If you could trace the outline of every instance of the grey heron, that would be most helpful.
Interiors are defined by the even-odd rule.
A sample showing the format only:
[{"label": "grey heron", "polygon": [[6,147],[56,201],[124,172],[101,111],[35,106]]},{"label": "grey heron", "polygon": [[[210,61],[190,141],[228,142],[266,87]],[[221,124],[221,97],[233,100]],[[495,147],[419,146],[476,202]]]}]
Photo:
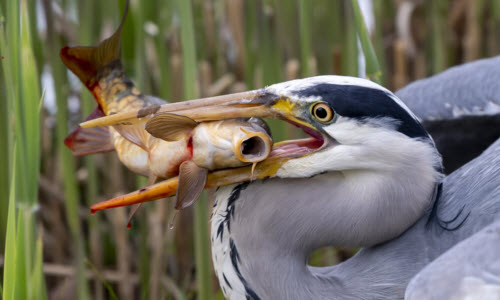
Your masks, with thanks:
[{"label": "grey heron", "polygon": [[[225,170],[208,176],[208,186],[218,186],[211,224],[212,255],[215,271],[226,298],[234,299],[398,299],[404,297],[407,284],[419,271],[455,245],[500,218],[500,139],[491,145],[482,155],[445,178],[442,174],[440,156],[430,136],[407,106],[389,90],[367,80],[338,76],[319,76],[276,84],[257,91],[163,106],[154,112],[168,111],[188,116],[198,121],[239,117],[267,117],[283,119],[303,129],[311,138],[277,143],[270,157],[255,168],[255,181],[248,181],[248,168]],[[364,247],[355,256],[338,265],[320,268],[307,266],[309,254],[322,246]],[[122,122],[121,116],[114,115],[111,122]]]},{"label": "grey heron", "polygon": [[[318,126],[332,143],[308,156],[293,159],[290,165],[283,165],[277,172],[280,178],[220,188],[218,192],[212,225],[213,261],[220,283],[228,298],[295,299],[374,299],[403,298],[407,282],[422,268],[456,243],[500,217],[500,141],[477,160],[443,180],[441,188],[436,185],[440,182],[439,159],[431,140],[411,113],[388,91],[358,79],[327,76],[312,78],[275,85],[266,89],[272,93],[299,103],[327,103],[337,114],[335,122],[324,125],[308,121]],[[365,247],[357,255],[345,262],[332,267],[314,268],[307,266],[307,259],[314,250],[327,245]]]}]

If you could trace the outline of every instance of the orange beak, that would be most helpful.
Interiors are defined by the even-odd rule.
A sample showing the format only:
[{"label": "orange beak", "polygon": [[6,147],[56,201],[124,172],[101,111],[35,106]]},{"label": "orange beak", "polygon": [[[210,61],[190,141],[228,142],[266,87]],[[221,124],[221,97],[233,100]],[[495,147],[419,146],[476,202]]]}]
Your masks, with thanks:
[{"label": "orange beak", "polygon": [[[268,159],[256,165],[255,169],[252,177],[252,166],[215,171],[208,174],[207,182],[204,188],[210,188],[248,181],[255,179],[263,179],[274,176],[279,168],[287,160],[276,157]],[[178,176],[158,183],[128,194],[95,204],[91,206],[91,212],[92,214],[100,210],[124,206],[151,201],[167,197],[174,196],[176,193],[178,182]]]}]

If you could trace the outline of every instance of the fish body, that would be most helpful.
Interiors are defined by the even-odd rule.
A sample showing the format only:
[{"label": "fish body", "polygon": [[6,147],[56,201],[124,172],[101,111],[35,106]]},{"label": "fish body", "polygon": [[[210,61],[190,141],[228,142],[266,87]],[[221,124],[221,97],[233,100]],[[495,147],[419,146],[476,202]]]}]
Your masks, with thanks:
[{"label": "fish body", "polygon": [[[160,126],[155,126],[154,121],[148,129],[143,123],[131,124],[122,124],[109,127],[85,128],[78,128],[66,138],[65,143],[75,155],[85,155],[115,150],[121,162],[133,172],[148,176],[154,181],[158,178],[170,178],[179,175],[178,208],[184,207],[194,201],[205,186],[207,171],[222,168],[242,166],[258,162],[266,158],[271,150],[272,141],[268,129],[263,121],[258,119],[235,119],[198,123],[186,117],[173,114],[164,114],[158,117],[162,121]],[[115,33],[96,47],[65,47],[61,49],[60,56],[63,62],[82,82],[92,92],[99,106],[86,120],[129,111],[143,111],[147,114],[154,113],[165,101],[142,94],[125,74],[120,58],[121,31],[125,17]]]},{"label": "fish body", "polygon": [[[259,119],[246,120],[242,119],[233,119],[218,121],[198,123],[181,116],[176,116],[169,122],[162,119],[164,127],[159,130],[170,131],[169,124],[179,127],[176,123],[179,119],[184,120],[185,127],[181,134],[166,140],[152,136],[145,128],[143,124],[125,125],[120,125],[97,129],[103,132],[99,138],[100,144],[90,143],[95,148],[89,152],[79,152],[80,147],[87,148],[92,137],[79,139],[82,129],[76,129],[76,137],[72,133],[67,140],[67,144],[76,155],[83,155],[100,152],[99,150],[110,143],[121,161],[127,168],[136,173],[159,178],[169,178],[179,175],[179,165],[186,160],[193,160],[199,167],[211,170],[222,168],[243,166],[257,161],[254,156],[243,155],[241,147],[246,140],[257,135],[265,139],[265,144],[269,146],[271,142],[265,123]],[[134,111],[167,103],[157,98],[144,96],[124,74],[122,65],[116,60],[102,67],[97,73],[97,79],[92,91],[96,98],[99,106],[96,110],[104,115],[108,115],[126,111]]]}]

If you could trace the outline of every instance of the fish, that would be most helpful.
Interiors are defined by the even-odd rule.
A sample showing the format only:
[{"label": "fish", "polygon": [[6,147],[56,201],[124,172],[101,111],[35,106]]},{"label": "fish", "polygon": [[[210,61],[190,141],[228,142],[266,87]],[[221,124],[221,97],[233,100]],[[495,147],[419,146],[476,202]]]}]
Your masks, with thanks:
[{"label": "fish", "polygon": [[[208,171],[224,168],[240,167],[253,164],[252,173],[257,163],[268,157],[272,149],[272,137],[268,126],[263,120],[256,118],[245,119],[239,118],[217,121],[197,122],[186,116],[163,112],[155,115],[155,119],[147,123],[132,124],[124,123],[115,125],[90,128],[78,128],[65,139],[66,146],[77,156],[113,151],[117,153],[119,160],[132,172],[148,176],[150,185],[160,178],[166,179],[178,176],[179,182],[176,193],[176,201],[175,208],[179,210],[192,205],[204,188],[206,183]],[[128,9],[128,0],[123,17],[118,28],[113,35],[95,47],[65,46],[60,50],[60,58],[69,70],[73,72],[93,95],[98,105],[86,120],[90,120],[119,113],[139,110],[139,114],[149,115],[154,114],[159,107],[167,102],[161,99],[143,94],[125,74],[120,58],[121,48],[121,35]],[[132,209],[131,217],[139,207]]]}]

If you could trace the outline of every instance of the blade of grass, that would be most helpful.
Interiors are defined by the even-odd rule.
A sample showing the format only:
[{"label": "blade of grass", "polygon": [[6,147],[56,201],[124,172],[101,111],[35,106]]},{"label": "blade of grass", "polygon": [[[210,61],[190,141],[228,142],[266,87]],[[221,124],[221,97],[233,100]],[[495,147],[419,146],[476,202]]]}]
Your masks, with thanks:
[{"label": "blade of grass", "polygon": [[255,87],[254,83],[256,59],[257,47],[257,42],[256,40],[258,24],[257,15],[256,1],[245,1],[245,46],[246,50],[245,52],[246,56],[245,61],[246,61],[245,74],[245,82],[248,89],[254,89]]},{"label": "blade of grass", "polygon": [[163,1],[158,5],[162,5],[158,12],[158,19],[159,33],[155,39],[156,51],[158,59],[160,75],[160,81],[159,94],[160,98],[165,99],[171,102],[171,85],[172,79],[171,69],[169,65],[169,50],[167,46],[166,38],[168,26],[170,20],[170,16],[169,12],[171,12],[170,6],[167,1]]},{"label": "blade of grass", "polygon": [[342,49],[341,57],[342,65],[342,75],[357,76],[358,72],[358,57],[357,36],[354,27],[352,7],[348,5],[344,5],[344,12],[342,15],[344,21],[342,26],[345,28],[345,32],[343,36]]},{"label": "blade of grass", "polygon": [[[15,255],[8,260],[15,262],[15,270],[11,278],[15,278],[15,282],[7,293],[14,298],[26,299],[31,286],[32,261],[34,254],[34,241],[33,208],[37,201],[39,161],[40,126],[39,122],[40,94],[38,73],[31,43],[30,26],[30,19],[26,0],[18,1],[12,1],[7,4],[9,15],[7,27],[9,36],[9,45],[5,45],[3,25],[1,29],[2,39],[0,46],[2,53],[6,53],[10,50],[21,54],[5,64],[4,71],[7,80],[14,81],[20,79],[21,84],[9,82],[4,82],[9,86],[7,94],[9,103],[7,113],[7,120],[13,118],[14,131],[8,139],[10,145],[14,137],[18,146],[12,149],[12,157],[7,161],[16,163],[17,172],[12,172],[14,178],[11,182],[11,191],[16,190],[11,195],[15,194],[19,200],[19,204],[22,209],[18,212],[16,235],[6,239],[6,247],[9,247],[15,243]],[[14,32],[20,33],[14,38],[10,35]],[[24,62],[18,67],[19,59]],[[15,199],[13,205],[18,205]]]},{"label": "blade of grass", "polygon": [[[336,39],[341,36],[336,33],[342,29],[336,25],[341,21],[339,14],[339,8],[341,1],[320,0],[313,2],[314,4],[311,9],[311,20],[313,20],[310,24],[311,48],[312,54],[309,59],[316,58],[318,63],[317,66],[317,74],[334,74],[333,63],[333,51],[336,44]],[[310,66],[311,71],[314,71],[314,65]],[[290,31],[289,35],[293,35],[294,33]]]},{"label": "blade of grass", "polygon": [[308,77],[312,75],[309,64],[309,59],[311,55],[311,25],[312,5],[311,1],[307,0],[299,0],[299,10],[300,32],[301,64],[302,67],[301,70],[302,77]]},{"label": "blade of grass", "polygon": [[498,0],[491,0],[491,9],[492,19],[497,22],[500,21],[500,1]]},{"label": "blade of grass", "polygon": [[[9,189],[9,195],[7,219],[7,226],[4,259],[3,292],[2,299],[6,300],[15,299],[14,294],[15,289],[16,275],[16,215],[15,211],[16,201],[16,164],[14,164],[12,168],[10,188]],[[15,151],[14,153],[14,162],[15,160]],[[14,144],[14,151],[16,147]]]},{"label": "blade of grass", "polygon": [[387,60],[385,54],[383,42],[383,24],[385,12],[384,11],[389,4],[381,1],[374,1],[373,4],[375,18],[374,39],[374,44],[376,55],[379,60],[381,70],[380,83],[385,86],[389,82],[385,75],[387,73]]},{"label": "blade of grass", "polygon": [[259,21],[261,28],[259,28],[259,41],[261,41],[259,47],[261,56],[259,57],[260,61],[259,63],[262,68],[262,74],[263,78],[262,81],[263,85],[268,85],[280,82],[283,77],[281,73],[281,69],[282,61],[276,39],[274,37],[275,29],[274,25],[275,23],[272,5],[274,3],[265,3],[271,1],[264,1],[263,4],[271,8],[267,10],[272,13],[265,13]]},{"label": "blade of grass", "polygon": [[17,299],[27,299],[27,292],[29,288],[28,275],[27,268],[28,268],[26,259],[31,249],[27,249],[25,241],[25,234],[24,207],[18,210],[16,240],[16,266],[16,276],[14,298]]},{"label": "blade of grass", "polygon": [[43,66],[45,62],[42,58],[43,58],[43,46],[42,39],[41,35],[37,35],[37,24],[38,18],[37,9],[37,0],[28,0],[28,10],[29,10],[28,14],[30,17],[30,26],[29,30],[32,34],[30,35],[32,48],[34,55],[37,59],[36,60],[36,69],[39,71],[36,77],[40,77]]},{"label": "blade of grass", "polygon": [[[211,287],[211,271],[210,266],[208,226],[207,203],[206,195],[203,195],[194,206],[195,257],[196,263],[196,274],[198,294],[197,292],[197,299],[204,300],[210,299],[212,294]],[[181,26],[181,39],[183,55],[183,67],[184,97],[187,99],[195,99],[198,95],[196,72],[197,68],[196,57],[195,39],[193,22],[191,1],[180,0],[176,0],[177,8],[180,14]]]},{"label": "blade of grass", "polygon": [[[0,95],[4,101],[0,101],[0,142],[2,146],[0,149],[0,160],[7,163],[0,171],[0,191],[9,191],[10,165],[10,147],[12,144],[12,135],[9,124],[10,120],[9,115],[9,102],[10,97],[13,97],[13,86],[11,85],[10,68],[10,63],[7,61],[2,61],[1,77],[0,84]],[[5,243],[9,197],[8,193],[0,193],[0,246],[3,250]],[[5,34],[4,18],[1,5],[0,8],[0,53],[6,53],[7,50]]]},{"label": "blade of grass", "polygon": [[[273,4],[271,1],[266,1],[261,4],[269,7],[268,11],[260,15],[260,20],[258,20],[259,28],[259,34],[258,38],[259,42],[259,61],[258,63],[262,71],[262,83],[264,86],[276,83],[282,81],[281,67],[282,63],[281,57],[277,46],[277,42],[274,38],[274,15],[271,13]],[[285,125],[279,120],[270,119],[266,121],[270,126],[274,141],[279,141],[286,140],[288,136]],[[259,86],[256,88],[260,88],[263,86]]]},{"label": "blade of grass", "polygon": [[43,267],[43,248],[42,239],[40,235],[39,235],[36,242],[36,251],[33,272],[32,270],[31,277],[31,281],[32,285],[29,291],[28,298],[31,300],[36,299],[43,300],[47,299],[45,288],[44,280]]},{"label": "blade of grass", "polygon": [[25,179],[25,186],[19,188],[26,191],[26,199],[20,200],[26,203],[25,212],[26,210],[26,245],[29,252],[26,258],[28,270],[32,270],[32,259],[35,255],[35,244],[33,218],[33,209],[37,203],[38,197],[38,184],[40,165],[40,107],[42,98],[40,94],[40,85],[37,67],[33,50],[30,28],[30,19],[27,0],[21,0],[22,31],[21,42],[21,58],[23,62],[21,66],[22,82],[22,103],[21,107],[22,111],[24,128],[23,135],[24,144],[21,146],[25,149],[24,154],[25,168],[22,175]]},{"label": "blade of grass", "polygon": [[19,1],[7,1],[6,10],[6,23],[7,35],[9,47],[5,49],[3,49],[2,53],[6,53],[8,58],[9,65],[11,70],[11,75],[13,76],[11,80],[12,88],[15,92],[14,97],[9,100],[14,101],[18,98],[18,94],[20,82],[19,71],[20,62],[19,57],[19,52],[20,46],[19,37],[21,36],[20,31],[19,8]]},{"label": "blade of grass", "polygon": [[131,14],[133,15],[135,22],[135,36],[136,40],[142,42],[135,43],[134,54],[134,65],[135,77],[137,84],[140,88],[142,92],[147,94],[151,93],[151,81],[148,75],[148,71],[146,59],[146,52],[145,45],[146,37],[144,29],[144,25],[146,18],[146,9],[145,5],[141,1],[140,5],[132,5]]},{"label": "blade of grass", "polygon": [[440,8],[441,8],[440,1],[430,1],[426,3],[427,7],[431,19],[430,21],[431,49],[432,72],[433,74],[441,72],[445,69],[445,51],[444,40]]},{"label": "blade of grass", "polygon": [[[9,188],[9,178],[15,161],[12,156],[14,152],[14,131],[16,127],[12,131],[12,126],[15,126],[16,119],[14,118],[14,114],[17,102],[19,98],[19,59],[18,55],[20,47],[19,42],[20,30],[18,5],[18,1],[7,1],[5,8],[6,14],[3,13],[3,8],[0,14],[0,52],[4,58],[1,63],[3,68],[3,80],[6,93],[6,101],[4,101],[5,115],[5,120],[7,123],[5,127],[5,134],[6,142],[5,152],[7,167],[5,169],[4,182],[6,190]],[[4,192],[1,197],[5,197],[1,203],[6,206],[1,211],[7,212],[8,195]],[[4,236],[6,225],[5,220],[7,220],[6,215],[2,220],[2,236]],[[2,239],[2,243],[6,240]]]},{"label": "blade of grass", "polygon": [[[33,260],[36,254],[35,245],[34,208],[36,206],[38,197],[38,183],[40,164],[40,91],[39,76],[32,46],[30,19],[27,0],[21,0],[21,20],[22,24],[21,47],[21,61],[22,59],[21,71],[22,80],[21,89],[22,100],[21,101],[20,113],[24,116],[23,123],[22,142],[24,167],[22,175],[24,179],[24,186],[19,186],[17,190],[23,190],[25,198],[19,200],[24,203],[21,220],[23,223],[23,244],[25,248],[25,254],[23,260],[25,264],[25,270],[24,279],[26,283],[26,289],[31,290],[32,286],[30,274],[33,268]],[[16,119],[21,119],[19,114]],[[18,181],[18,185],[22,182]],[[23,296],[27,296],[24,292]]]},{"label": "blade of grass", "polygon": [[351,0],[354,14],[355,25],[357,32],[365,58],[366,66],[366,74],[368,78],[380,84],[380,78],[382,74],[377,58],[366,27],[365,22],[363,17],[357,0]]}]

